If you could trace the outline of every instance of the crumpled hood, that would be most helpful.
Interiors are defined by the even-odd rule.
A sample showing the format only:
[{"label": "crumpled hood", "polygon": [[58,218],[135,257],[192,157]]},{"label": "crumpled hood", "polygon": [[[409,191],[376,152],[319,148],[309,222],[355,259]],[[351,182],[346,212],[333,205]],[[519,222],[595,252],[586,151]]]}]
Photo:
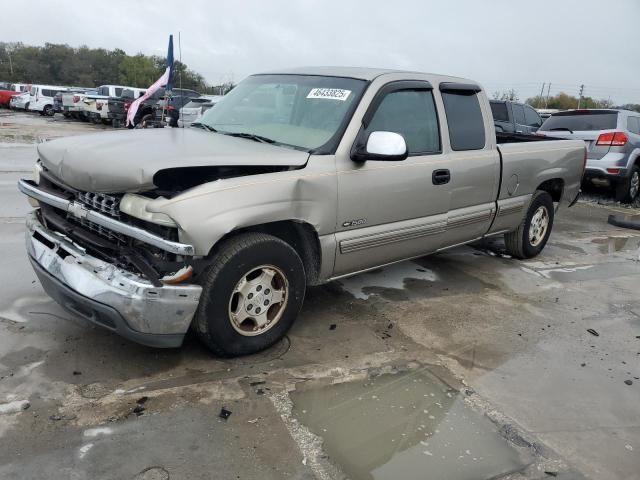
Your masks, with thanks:
[{"label": "crumpled hood", "polygon": [[200,166],[302,166],[308,161],[309,153],[257,142],[247,139],[237,138],[193,128],[163,128],[105,132],[65,138],[43,143],[38,146],[39,158],[46,169],[70,186],[83,191],[114,193],[150,190],[154,188],[153,177],[158,171],[169,168]]}]

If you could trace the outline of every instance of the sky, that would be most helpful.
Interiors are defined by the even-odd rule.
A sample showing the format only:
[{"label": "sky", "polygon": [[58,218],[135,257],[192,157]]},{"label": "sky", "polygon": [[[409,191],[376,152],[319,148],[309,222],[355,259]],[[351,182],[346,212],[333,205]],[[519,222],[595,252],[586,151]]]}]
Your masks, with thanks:
[{"label": "sky", "polygon": [[235,0],[231,1],[177,0],[82,0],[20,0],[20,9],[29,21],[1,22],[0,41],[20,41],[26,44],[65,43],[74,46],[120,48],[129,53],[166,55],[168,35],[180,33],[182,59],[192,69],[202,74],[210,84],[238,81],[250,74],[289,67],[324,65],[361,66],[406,69],[466,77],[480,82],[489,94],[514,88],[522,100],[540,93],[543,83],[551,85],[551,95],[562,91],[577,96],[581,84],[585,84],[584,95],[611,99],[617,103],[640,103],[640,51],[637,34],[640,17],[640,0],[545,0],[525,1],[503,0],[358,0]]}]

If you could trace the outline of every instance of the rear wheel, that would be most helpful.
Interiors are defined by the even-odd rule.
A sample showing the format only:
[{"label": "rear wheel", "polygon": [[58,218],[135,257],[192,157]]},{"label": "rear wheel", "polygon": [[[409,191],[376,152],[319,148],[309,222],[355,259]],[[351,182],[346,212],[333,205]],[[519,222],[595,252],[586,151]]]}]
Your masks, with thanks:
[{"label": "rear wheel", "polygon": [[153,120],[153,114],[145,114],[135,126],[136,129],[144,128],[148,128],[152,126]]},{"label": "rear wheel", "polygon": [[44,109],[43,110],[43,115],[49,116],[52,117],[54,116],[55,112],[52,105],[45,105]]},{"label": "rear wheel", "polygon": [[203,292],[194,321],[195,328],[203,342],[217,355],[228,357],[256,353],[274,344],[284,336],[296,318],[303,303],[306,285],[304,267],[298,254],[289,244],[273,236],[259,233],[245,233],[226,241],[217,253],[214,262],[203,274]]},{"label": "rear wheel", "polygon": [[505,245],[508,253],[517,258],[524,259],[535,257],[542,251],[546,244],[550,235],[553,225],[554,215],[553,200],[549,193],[538,190],[533,196],[528,210],[526,215],[516,230],[505,234]]},{"label": "rear wheel", "polygon": [[638,197],[640,190],[640,170],[638,166],[634,165],[631,170],[629,176],[616,186],[616,200],[617,200],[623,203],[633,203]]}]

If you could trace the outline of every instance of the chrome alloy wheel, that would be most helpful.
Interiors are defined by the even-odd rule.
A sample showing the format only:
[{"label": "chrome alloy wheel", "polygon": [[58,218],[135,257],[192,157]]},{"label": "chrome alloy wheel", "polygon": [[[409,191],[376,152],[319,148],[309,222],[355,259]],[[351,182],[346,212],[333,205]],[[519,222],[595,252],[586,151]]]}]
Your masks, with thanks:
[{"label": "chrome alloy wheel", "polygon": [[531,219],[529,227],[529,241],[532,247],[537,247],[545,237],[549,226],[549,214],[545,206],[540,206],[535,212]]},{"label": "chrome alloy wheel", "polygon": [[245,336],[254,336],[262,334],[275,326],[281,318],[286,307],[288,299],[289,289],[287,278],[280,269],[272,265],[263,265],[253,269],[243,276],[236,285],[229,301],[228,313],[231,324],[238,333]]}]

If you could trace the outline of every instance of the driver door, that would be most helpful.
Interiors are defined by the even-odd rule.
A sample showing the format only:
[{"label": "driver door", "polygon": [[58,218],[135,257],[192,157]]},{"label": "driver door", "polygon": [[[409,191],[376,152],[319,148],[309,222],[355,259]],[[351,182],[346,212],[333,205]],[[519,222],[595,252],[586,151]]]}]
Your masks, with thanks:
[{"label": "driver door", "polygon": [[443,243],[450,200],[449,177],[449,157],[442,153],[439,122],[433,92],[430,83],[419,81],[402,81],[389,83],[381,89],[364,118],[362,128],[355,143],[366,142],[369,134],[375,131],[395,132],[403,136],[407,145],[408,158],[399,161],[369,160],[358,162],[347,159],[338,168],[338,195],[337,250],[334,275],[341,275],[432,252],[438,249]]}]

